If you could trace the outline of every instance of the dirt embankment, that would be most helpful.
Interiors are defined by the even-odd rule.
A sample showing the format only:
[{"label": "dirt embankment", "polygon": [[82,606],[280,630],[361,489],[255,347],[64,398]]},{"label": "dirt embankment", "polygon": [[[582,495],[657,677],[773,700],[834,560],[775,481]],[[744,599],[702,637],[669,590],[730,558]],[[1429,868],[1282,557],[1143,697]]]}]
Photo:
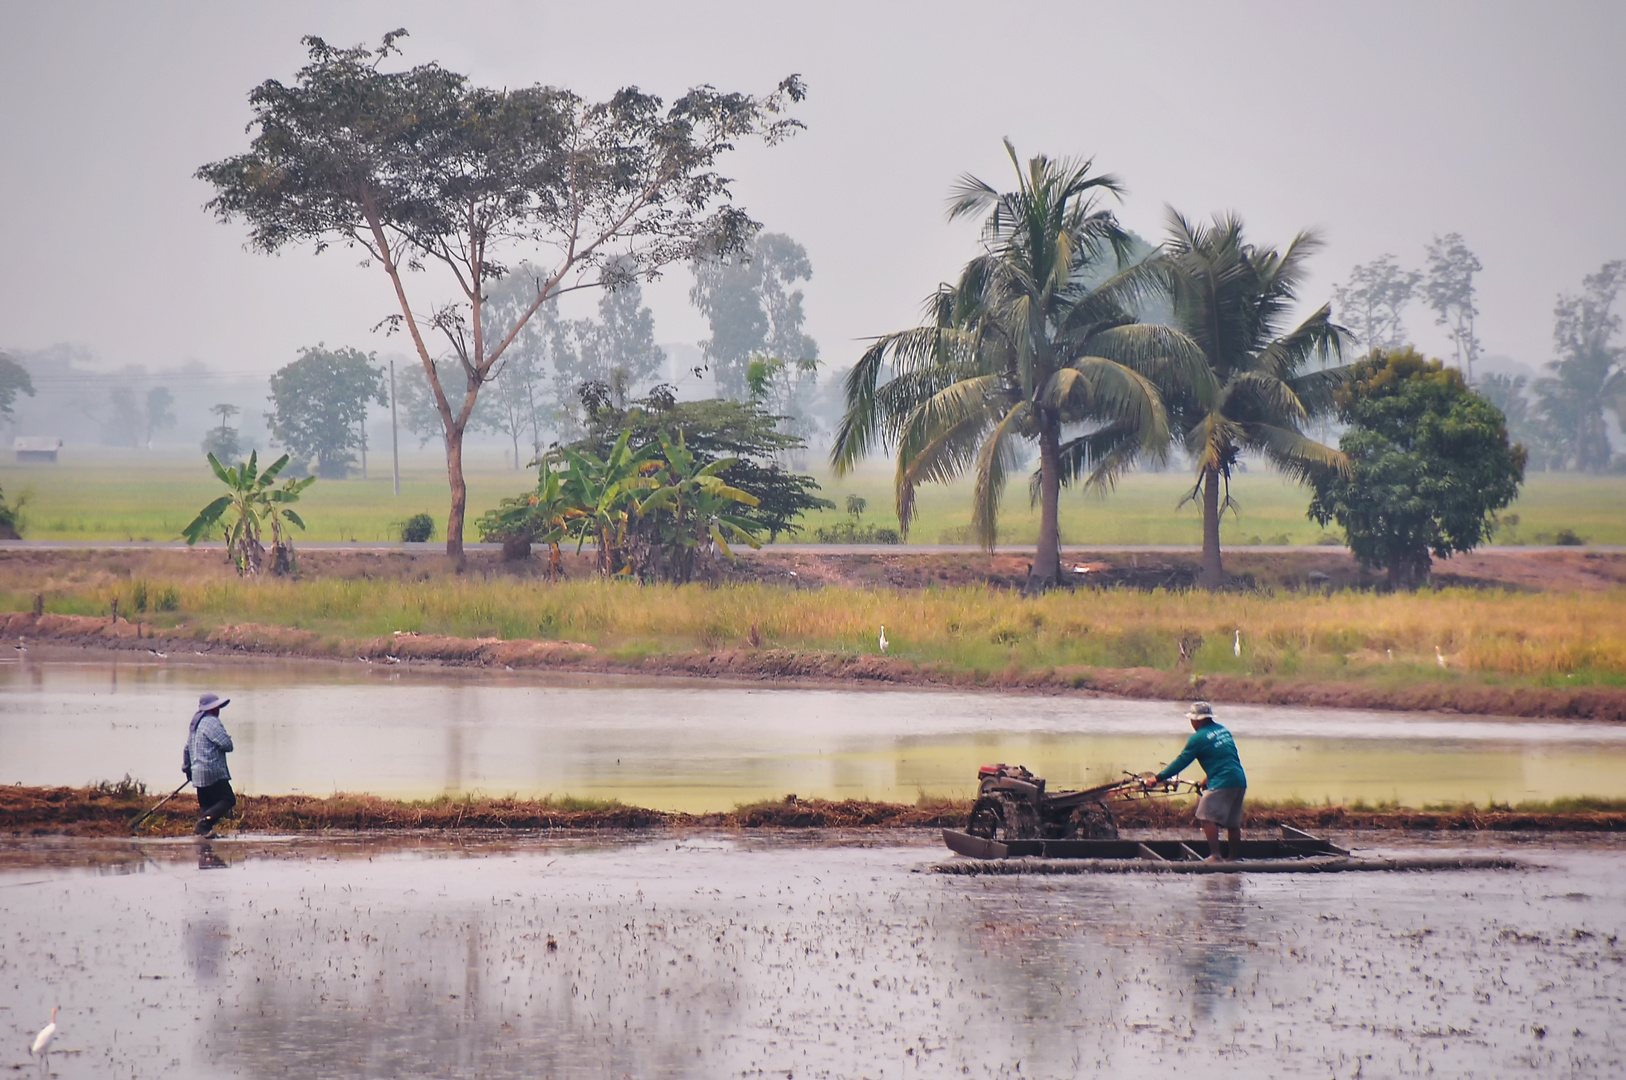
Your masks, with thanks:
[{"label": "dirt embankment", "polygon": [[[717,828],[960,828],[966,821],[970,805],[960,800],[911,805],[861,801],[800,800],[794,796],[714,814],[692,815],[616,805],[580,809],[547,801],[512,799],[447,799],[424,803],[400,802],[367,795],[338,794],[331,796],[243,796],[227,828],[245,833],[305,833],[329,831],[476,830],[528,831]],[[1565,811],[1488,810],[1469,807],[1431,811],[1261,804],[1250,808],[1245,828],[1272,828],[1284,824],[1305,830],[1504,831],[1626,832],[1626,808]],[[157,801],[156,796],[90,788],[0,787],[0,833],[23,835],[117,836],[129,834],[129,823]],[[1126,828],[1184,828],[1190,825],[1190,805],[1184,801],[1150,799],[1113,803],[1119,825]],[[141,836],[178,836],[190,833],[196,814],[196,801],[187,792],[160,809],[141,826]]]},{"label": "dirt embankment", "polygon": [[167,657],[172,649],[205,658],[247,655],[385,664],[425,663],[454,666],[732,679],[814,684],[843,683],[1106,695],[1157,700],[1205,699],[1219,702],[1457,713],[1534,718],[1626,721],[1626,689],[1609,687],[1551,688],[1433,684],[1384,686],[1273,676],[1190,675],[1179,671],[1074,667],[978,672],[896,657],[765,648],[734,648],[627,658],[611,657],[586,644],[548,640],[469,638],[404,633],[364,640],[326,638],[309,630],[242,623],[205,630],[182,626],[163,632],[121,619],[48,614],[0,613],[0,637],[28,642],[147,652]]}]

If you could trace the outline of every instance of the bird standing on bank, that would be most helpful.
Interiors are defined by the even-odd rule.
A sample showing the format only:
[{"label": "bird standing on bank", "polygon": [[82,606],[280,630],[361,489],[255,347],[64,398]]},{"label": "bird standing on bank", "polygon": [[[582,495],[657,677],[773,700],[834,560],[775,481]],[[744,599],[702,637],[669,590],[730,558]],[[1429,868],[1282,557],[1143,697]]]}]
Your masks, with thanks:
[{"label": "bird standing on bank", "polygon": [[1438,646],[1436,644],[1435,649],[1438,666],[1443,669],[1447,668],[1448,664],[1446,659]]},{"label": "bird standing on bank", "polygon": [[884,624],[880,626],[879,645],[879,649],[882,654],[887,654],[889,646],[889,640],[887,637]]},{"label": "bird standing on bank", "polygon": [[55,1037],[57,1030],[56,1018],[59,1008],[54,1006],[51,1011],[51,1021],[37,1035],[31,1047],[31,1055],[41,1059],[42,1071],[48,1068],[48,1054]]},{"label": "bird standing on bank", "polygon": [[1234,657],[1240,658],[1242,654],[1242,647],[1239,628],[1235,633],[1233,648]]}]

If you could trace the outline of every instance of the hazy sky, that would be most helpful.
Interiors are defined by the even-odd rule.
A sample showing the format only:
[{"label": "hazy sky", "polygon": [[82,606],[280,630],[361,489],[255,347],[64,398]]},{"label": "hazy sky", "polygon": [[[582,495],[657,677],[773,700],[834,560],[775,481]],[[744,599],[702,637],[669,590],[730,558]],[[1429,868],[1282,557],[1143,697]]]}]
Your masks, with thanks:
[{"label": "hazy sky", "polygon": [[[1279,242],[1312,225],[1329,241],[1306,299],[1319,303],[1353,266],[1389,251],[1417,266],[1432,235],[1458,230],[1482,259],[1480,327],[1486,348],[1534,365],[1548,359],[1554,296],[1626,249],[1626,3],[1591,3],[955,3],[313,3],[0,3],[0,345],[30,349],[65,340],[90,346],[108,363],[165,366],[193,357],[214,366],[269,371],[314,341],[398,350],[368,330],[395,307],[384,276],[341,251],[266,257],[243,250],[241,228],[221,226],[200,208],[210,193],[191,176],[198,165],[244,149],[248,90],[266,77],[288,78],[303,60],[302,34],[350,45],[404,25],[406,62],[438,61],[487,85],[560,84],[596,99],[627,83],[671,97],[697,82],[762,93],[791,71],[804,75],[811,93],[799,114],[809,129],[782,147],[743,152],[727,163],[738,201],[760,220],[806,245],[816,273],[807,290],[808,327],[838,367],[857,358],[860,338],[914,323],[921,299],[971,255],[974,227],[944,224],[945,191],[966,170],[1003,187],[1011,177],[999,140],[1008,134],[1021,152],[1092,156],[1131,188],[1120,216],[1149,239],[1159,236],[1166,202],[1193,216],[1236,209],[1257,242]],[[688,271],[677,267],[649,293],[660,341],[698,341],[707,329],[687,304]],[[1447,345],[1420,305],[1408,318],[1415,338],[1436,352]],[[416,285],[418,307],[434,299],[427,279]]]}]

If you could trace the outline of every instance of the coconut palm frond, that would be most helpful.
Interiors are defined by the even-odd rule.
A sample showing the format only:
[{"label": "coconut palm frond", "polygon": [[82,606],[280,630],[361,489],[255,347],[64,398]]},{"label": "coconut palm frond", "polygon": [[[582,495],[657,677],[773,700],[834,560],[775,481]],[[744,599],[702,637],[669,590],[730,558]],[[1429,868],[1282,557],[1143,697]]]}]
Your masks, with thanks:
[{"label": "coconut palm frond", "polygon": [[1312,360],[1319,359],[1323,364],[1335,360],[1342,360],[1344,344],[1350,340],[1347,330],[1331,322],[1330,304],[1325,305],[1290,331],[1265,343],[1259,350],[1255,368],[1281,379],[1291,378],[1306,368]]},{"label": "coconut palm frond", "polygon": [[973,528],[981,545],[990,552],[997,543],[997,524],[998,508],[1010,472],[1019,463],[1021,455],[1017,443],[1022,426],[1028,420],[1031,407],[1026,401],[1016,404],[998,421],[983,442],[976,461],[972,520]]},{"label": "coconut palm frond", "polygon": [[[1119,421],[1065,441],[1060,446],[1061,479],[1065,487],[1097,491],[1103,494],[1112,489],[1123,472],[1141,459],[1160,460],[1163,447],[1151,454],[1147,453],[1142,435],[1130,424]],[[1029,490],[1030,500],[1036,504],[1039,499],[1041,476],[1036,470],[1030,479]]]},{"label": "coconut palm frond", "polygon": [[1226,388],[1226,414],[1241,422],[1266,422],[1296,428],[1308,420],[1308,411],[1289,385],[1280,379],[1260,371],[1243,371],[1232,377]]},{"label": "coconut palm frond", "polygon": [[1130,367],[1101,357],[1087,356],[1075,360],[1072,366],[1057,370],[1040,400],[1072,421],[1105,420],[1119,417],[1142,432],[1143,441],[1149,446],[1168,442],[1169,434],[1167,414],[1161,396],[1151,381]]},{"label": "coconut palm frond", "polygon": [[1334,470],[1348,475],[1350,468],[1346,455],[1311,439],[1293,428],[1261,424],[1250,426],[1250,443],[1262,451],[1277,469],[1297,480],[1304,481],[1316,473]]}]

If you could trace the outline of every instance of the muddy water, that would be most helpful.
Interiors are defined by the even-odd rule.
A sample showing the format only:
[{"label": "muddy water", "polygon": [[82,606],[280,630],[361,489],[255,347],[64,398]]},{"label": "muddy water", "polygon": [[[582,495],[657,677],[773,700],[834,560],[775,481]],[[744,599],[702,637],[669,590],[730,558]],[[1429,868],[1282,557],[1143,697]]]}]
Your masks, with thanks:
[{"label": "muddy water", "polygon": [[1609,843],[1515,851],[1546,865],[1541,870],[1284,877],[958,878],[912,872],[940,853],[927,845],[876,847],[720,834],[683,839],[478,843],[354,841],[218,842],[201,854],[191,843],[0,842],[0,1069],[30,1069],[25,1047],[54,1004],[63,1006],[52,1074],[64,1077],[234,1076],[255,1077],[855,1077],[1144,1075],[1144,1069],[1189,1066],[1205,1076],[1621,1076],[1626,1063],[1617,1010],[1626,990],[1626,863]]},{"label": "muddy water", "polygon": [[[365,791],[402,798],[464,793],[592,796],[663,809],[704,811],[787,794],[913,801],[920,795],[967,795],[977,766],[992,761],[1023,762],[1059,786],[1079,786],[1158,766],[1174,757],[1187,733],[1181,704],[927,691],[770,689],[704,683],[552,679],[526,674],[325,665],[187,663],[171,657],[82,663],[9,663],[0,668],[0,783],[81,784],[130,774],[160,791],[178,783],[180,746],[192,705],[203,688],[234,698],[224,717],[238,747],[230,763],[238,788],[253,793]],[[1580,794],[1626,798],[1626,726],[1446,718],[1430,715],[1237,706],[1221,708],[1222,720],[1235,732],[1255,797],[1426,804],[1444,801],[1517,801]]]}]

